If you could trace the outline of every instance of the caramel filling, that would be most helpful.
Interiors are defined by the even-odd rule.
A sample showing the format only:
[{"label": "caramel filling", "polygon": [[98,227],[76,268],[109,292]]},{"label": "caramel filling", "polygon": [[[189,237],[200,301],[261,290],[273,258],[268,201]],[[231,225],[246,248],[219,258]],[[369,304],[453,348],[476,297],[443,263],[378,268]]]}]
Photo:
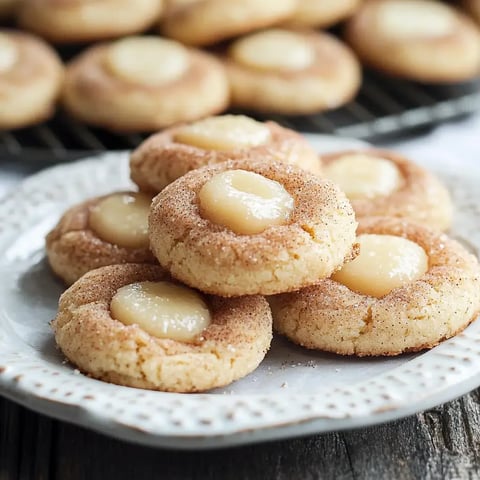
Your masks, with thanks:
[{"label": "caramel filling", "polygon": [[456,20],[450,9],[441,3],[427,0],[391,0],[381,5],[379,12],[379,22],[381,22],[382,30],[395,37],[407,39],[413,37],[439,37],[450,34],[455,30]]},{"label": "caramel filling", "polygon": [[189,66],[188,51],[179,43],[157,37],[146,37],[125,38],[114,43],[109,47],[106,58],[107,66],[111,73],[117,77],[128,82],[138,83],[150,86],[159,86],[175,81],[185,73]]},{"label": "caramel filling", "polygon": [[148,217],[150,209],[151,197],[142,193],[120,193],[111,195],[107,197],[91,208],[89,219],[90,226],[99,237],[108,242],[122,247],[131,248],[149,248],[148,227]]},{"label": "caramel filling", "polygon": [[0,74],[9,71],[13,67],[16,62],[18,58],[18,51],[17,47],[15,43],[8,35],[0,33]]},{"label": "caramel filling", "polygon": [[285,224],[289,219],[294,209],[294,200],[281,184],[256,173],[242,170],[232,170],[214,175],[201,189],[199,195],[201,215],[216,224],[223,225],[238,234],[257,234],[262,232],[270,226]]},{"label": "caramel filling", "polygon": [[230,51],[233,59],[237,62],[249,67],[260,70],[281,71],[296,71],[303,70],[311,66],[315,60],[315,50],[307,40],[302,36],[298,34],[284,30],[268,30],[268,31],[257,33],[244,38],[235,42]]},{"label": "caramel filling", "polygon": [[175,134],[174,140],[179,143],[190,145],[207,150],[211,150],[228,151],[241,148],[255,147],[266,143],[271,138],[270,130],[263,124],[245,116],[226,115],[208,118],[183,127]]},{"label": "caramel filling", "polygon": [[343,266],[341,270],[333,275],[332,279],[343,284],[355,292],[380,298],[386,295],[395,289],[403,286],[422,277],[428,271],[428,257],[424,249],[417,244],[405,238],[389,235],[366,234],[358,236],[357,240],[360,245],[360,253],[357,258]]},{"label": "caramel filling", "polygon": [[324,167],[324,175],[338,185],[345,193],[350,200],[387,196],[399,188],[403,182],[403,178],[397,166],[392,162],[386,159],[373,157],[361,154],[352,154],[341,157]]},{"label": "caramel filling", "polygon": [[156,337],[188,342],[193,340],[208,327],[211,321],[211,316],[208,308],[201,296],[192,289],[168,282],[153,282],[147,281],[127,285],[119,289],[112,299],[110,306],[112,317],[126,325],[137,325],[148,333]]}]

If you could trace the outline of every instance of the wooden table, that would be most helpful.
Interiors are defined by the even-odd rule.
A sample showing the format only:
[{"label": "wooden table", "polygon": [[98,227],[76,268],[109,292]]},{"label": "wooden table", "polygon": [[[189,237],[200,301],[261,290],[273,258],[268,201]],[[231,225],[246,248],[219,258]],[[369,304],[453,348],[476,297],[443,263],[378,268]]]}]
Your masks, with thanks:
[{"label": "wooden table", "polygon": [[115,480],[239,479],[243,480],[384,479],[388,480],[419,479],[480,479],[480,389],[455,401],[418,415],[389,424],[357,430],[326,434],[297,439],[219,450],[189,452],[152,449],[118,441],[73,425],[53,420],[29,411],[7,400],[0,399],[0,479]]}]

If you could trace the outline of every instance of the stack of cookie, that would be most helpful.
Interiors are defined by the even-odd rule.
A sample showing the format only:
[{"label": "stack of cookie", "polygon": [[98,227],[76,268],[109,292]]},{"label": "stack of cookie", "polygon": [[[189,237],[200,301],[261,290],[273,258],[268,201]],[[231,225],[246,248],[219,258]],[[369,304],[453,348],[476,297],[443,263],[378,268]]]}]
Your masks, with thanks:
[{"label": "stack of cookie", "polygon": [[[222,112],[229,108],[288,115],[305,115],[340,107],[355,97],[361,84],[360,62],[389,74],[427,83],[462,82],[480,74],[480,32],[473,20],[453,7],[434,0],[137,0],[70,0],[60,2],[56,0],[0,0],[0,16],[12,11],[18,2],[17,19],[20,27],[54,44],[93,43],[70,61],[63,76],[62,66],[54,51],[42,40],[31,34],[2,29],[0,36],[0,129],[12,129],[43,121],[52,114],[57,99],[71,115],[89,124],[120,132],[152,131]],[[321,30],[346,20],[345,37],[350,47],[337,37]],[[478,14],[478,0],[464,1],[469,13]],[[161,35],[136,36],[155,26]],[[17,111],[13,106],[22,103]]]},{"label": "stack of cookie", "polygon": [[274,329],[303,347],[351,355],[391,355],[430,347],[464,329],[480,310],[480,281],[478,261],[456,242],[440,232],[450,227],[453,209],[447,189],[433,175],[394,153],[376,150],[342,152],[319,158],[300,135],[270,122],[264,124],[242,116],[222,116],[176,127],[153,136],[131,154],[131,176],[141,192],[120,192],[87,201],[68,210],[47,238],[47,255],[53,270],[71,287],[62,295],[53,327],[57,343],[69,360],[93,377],[123,385],[177,392],[200,391],[228,384],[254,370],[265,357]]}]

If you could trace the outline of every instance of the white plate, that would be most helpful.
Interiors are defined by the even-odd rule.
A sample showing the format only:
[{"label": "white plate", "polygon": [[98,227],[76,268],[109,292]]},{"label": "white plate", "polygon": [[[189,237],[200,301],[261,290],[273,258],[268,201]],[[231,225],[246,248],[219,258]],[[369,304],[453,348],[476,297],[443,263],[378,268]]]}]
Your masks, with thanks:
[{"label": "white plate", "polygon": [[[44,236],[52,227],[66,207],[89,197],[129,186],[126,154],[114,153],[92,160],[52,168],[26,180],[17,192],[0,205],[0,393],[22,404],[45,414],[82,425],[116,437],[148,445],[187,448],[211,448],[362,426],[401,417],[459,396],[480,384],[480,322],[475,322],[463,333],[426,353],[383,359],[359,359],[312,352],[299,348],[277,337],[265,360],[254,373],[226,388],[203,394],[176,394],[146,391],[104,383],[82,375],[66,362],[56,348],[48,323],[53,318],[62,286],[51,274],[45,262]],[[480,245],[478,226],[480,222],[480,172],[452,172],[439,172],[448,183],[453,193],[458,211],[455,231],[475,252]],[[351,141],[328,139],[328,149],[352,147]],[[438,170],[435,165],[425,165],[433,170]]]}]

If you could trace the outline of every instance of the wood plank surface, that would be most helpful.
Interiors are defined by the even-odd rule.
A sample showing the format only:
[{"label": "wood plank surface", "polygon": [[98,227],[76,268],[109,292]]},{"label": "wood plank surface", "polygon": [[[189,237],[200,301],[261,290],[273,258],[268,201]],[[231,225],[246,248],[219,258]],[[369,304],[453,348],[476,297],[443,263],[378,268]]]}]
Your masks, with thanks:
[{"label": "wood plank surface", "polygon": [[142,480],[160,479],[164,480],[197,479],[245,480],[390,479],[400,480],[475,479],[480,478],[480,389],[462,398],[418,415],[392,423],[368,428],[220,450],[188,452],[147,448],[115,440],[79,427],[40,416],[4,399],[0,399],[0,480],[28,479],[81,480]]}]

